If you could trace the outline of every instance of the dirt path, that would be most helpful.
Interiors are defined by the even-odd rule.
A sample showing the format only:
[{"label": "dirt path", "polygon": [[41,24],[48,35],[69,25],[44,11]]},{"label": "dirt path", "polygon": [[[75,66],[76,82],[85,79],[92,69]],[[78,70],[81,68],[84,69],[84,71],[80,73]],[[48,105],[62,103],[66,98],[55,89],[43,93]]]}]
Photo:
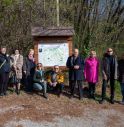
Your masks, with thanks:
[{"label": "dirt path", "polygon": [[49,95],[49,100],[45,100],[44,98],[39,95],[33,94],[35,95],[28,95],[24,93],[23,93],[19,96],[12,94],[7,97],[0,98],[0,127],[124,127],[124,106],[118,104],[112,105],[108,103],[101,105],[96,102],[92,100],[85,99],[81,101],[77,99],[73,99],[71,100],[67,97],[62,95],[59,99],[56,95]]}]

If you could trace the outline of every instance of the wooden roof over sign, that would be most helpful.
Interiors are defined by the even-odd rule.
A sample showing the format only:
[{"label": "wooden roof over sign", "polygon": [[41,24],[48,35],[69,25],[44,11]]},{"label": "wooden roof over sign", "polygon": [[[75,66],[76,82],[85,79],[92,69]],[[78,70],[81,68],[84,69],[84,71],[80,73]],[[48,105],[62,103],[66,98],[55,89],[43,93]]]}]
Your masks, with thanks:
[{"label": "wooden roof over sign", "polygon": [[32,36],[73,36],[74,34],[74,29],[71,27],[50,27],[46,28],[40,27],[32,27],[31,32]]}]

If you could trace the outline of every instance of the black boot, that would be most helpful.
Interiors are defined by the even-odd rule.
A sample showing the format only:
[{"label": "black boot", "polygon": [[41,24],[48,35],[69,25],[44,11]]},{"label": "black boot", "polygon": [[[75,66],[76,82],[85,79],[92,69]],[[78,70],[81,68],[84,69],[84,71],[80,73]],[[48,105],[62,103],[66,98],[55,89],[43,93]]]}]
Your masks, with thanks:
[{"label": "black boot", "polygon": [[111,99],[110,102],[112,104],[114,104],[114,99]]},{"label": "black boot", "polygon": [[45,92],[43,95],[45,99],[48,99],[48,96]]},{"label": "black boot", "polygon": [[74,94],[70,94],[70,98],[69,96],[70,99],[74,98]]},{"label": "black boot", "polygon": [[93,98],[95,101],[96,97],[95,99],[95,94],[93,94],[92,96],[92,100]]},{"label": "black boot", "polygon": [[105,103],[105,100],[103,99],[98,103],[103,104]]},{"label": "black boot", "polygon": [[114,104],[114,97],[111,96],[110,99],[110,103],[113,104]]},{"label": "black boot", "polygon": [[16,91],[17,95],[20,95],[20,90],[18,90]]},{"label": "black boot", "polygon": [[3,95],[4,97],[4,93],[0,93],[1,98]]},{"label": "black boot", "polygon": [[124,97],[123,97],[121,102],[119,103],[123,105],[124,105]]},{"label": "black boot", "polygon": [[6,92],[3,94],[6,96],[9,94]]}]

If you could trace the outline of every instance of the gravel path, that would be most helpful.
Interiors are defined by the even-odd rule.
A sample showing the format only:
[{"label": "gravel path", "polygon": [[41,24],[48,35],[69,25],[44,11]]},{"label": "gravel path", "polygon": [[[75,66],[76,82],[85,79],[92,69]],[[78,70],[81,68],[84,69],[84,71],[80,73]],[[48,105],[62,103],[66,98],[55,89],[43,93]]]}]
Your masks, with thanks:
[{"label": "gravel path", "polygon": [[101,105],[96,101],[85,99],[83,101],[79,101],[77,98],[71,100],[67,97],[65,96],[61,96],[61,98],[59,98],[55,95],[49,95],[49,100],[44,99],[44,98],[39,95],[30,95],[23,93],[21,94],[23,95],[18,96],[14,94],[10,95],[7,97],[0,98],[0,127],[124,127],[124,106],[117,103],[113,105],[109,104],[108,102],[102,105]]},{"label": "gravel path", "polygon": [[54,118],[53,122],[45,122],[47,121],[37,122],[29,120],[21,120],[17,121],[16,119],[8,122],[3,126],[6,127],[124,127],[124,112],[117,111],[113,109],[97,109],[99,110],[87,108],[84,111],[83,115],[79,117],[69,117],[71,116],[58,117]]}]

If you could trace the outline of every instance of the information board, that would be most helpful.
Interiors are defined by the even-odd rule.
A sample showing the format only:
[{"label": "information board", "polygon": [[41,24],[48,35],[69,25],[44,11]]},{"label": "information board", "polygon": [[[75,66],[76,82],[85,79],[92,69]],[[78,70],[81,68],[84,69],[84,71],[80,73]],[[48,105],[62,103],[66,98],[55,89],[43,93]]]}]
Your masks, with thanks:
[{"label": "information board", "polygon": [[42,66],[49,66],[47,67],[57,65],[62,66],[66,66],[66,62],[69,55],[69,48],[68,43],[39,43],[38,46],[38,61],[44,65]]}]

